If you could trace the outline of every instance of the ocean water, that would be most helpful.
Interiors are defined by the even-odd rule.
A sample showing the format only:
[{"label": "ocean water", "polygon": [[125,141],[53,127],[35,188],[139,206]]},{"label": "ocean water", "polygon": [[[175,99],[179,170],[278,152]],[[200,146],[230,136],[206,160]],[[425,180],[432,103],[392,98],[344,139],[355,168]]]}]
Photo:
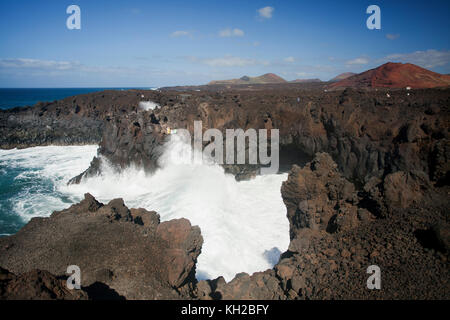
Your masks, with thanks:
[{"label": "ocean water", "polygon": [[280,253],[287,249],[289,242],[289,225],[286,216],[286,208],[282,200],[280,189],[282,182],[287,179],[287,174],[259,176],[252,180],[237,182],[233,176],[225,174],[221,167],[213,163],[193,164],[190,159],[191,146],[176,135],[172,135],[160,160],[161,169],[151,175],[135,168],[130,168],[120,173],[115,173],[105,160],[102,175],[83,180],[81,184],[66,186],[67,180],[85,170],[96,153],[96,146],[70,147],[40,147],[21,150],[0,150],[0,233],[14,233],[31,218],[37,216],[47,216],[54,210],[61,210],[82,199],[84,193],[89,192],[100,201],[105,203],[115,198],[122,197],[128,207],[139,207],[157,211],[163,221],[184,217],[190,220],[192,224],[200,226],[204,242],[197,266],[197,279],[212,279],[222,275],[228,282],[239,272],[252,273],[270,268],[277,262]]},{"label": "ocean water", "polygon": [[96,154],[98,146],[69,146],[65,147],[53,146],[37,147],[19,150],[0,150],[0,235],[7,235],[16,233],[21,227],[33,217],[48,216],[55,210],[61,210],[82,199],[80,195],[66,192],[66,184],[68,180],[86,169]]},{"label": "ocean water", "polygon": [[19,106],[31,106],[39,102],[44,102],[58,100],[77,95],[106,90],[116,90],[139,89],[156,89],[151,87],[145,88],[139,88],[134,88],[0,88],[0,109],[7,109]]}]

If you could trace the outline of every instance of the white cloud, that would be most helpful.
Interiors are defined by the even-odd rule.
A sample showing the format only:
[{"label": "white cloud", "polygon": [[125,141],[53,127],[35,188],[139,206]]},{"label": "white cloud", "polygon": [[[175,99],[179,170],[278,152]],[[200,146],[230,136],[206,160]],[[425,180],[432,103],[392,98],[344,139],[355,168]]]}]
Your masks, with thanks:
[{"label": "white cloud", "polygon": [[39,74],[56,75],[80,73],[111,74],[135,74],[140,72],[140,68],[135,68],[115,66],[89,66],[76,61],[62,61],[44,60],[24,58],[16,58],[12,59],[0,59],[0,71],[12,71],[16,73],[18,72],[25,71],[29,73]]},{"label": "white cloud", "polygon": [[349,65],[362,65],[367,64],[369,63],[369,59],[364,57],[360,57],[352,60],[347,61],[346,64]]},{"label": "white cloud", "polygon": [[81,67],[81,64],[78,62],[60,61],[44,60],[33,59],[19,58],[14,59],[0,59],[0,67],[5,68],[25,68],[44,69],[63,70],[67,70]]},{"label": "white cloud", "polygon": [[183,30],[178,30],[174,32],[171,35],[171,37],[178,37],[187,36],[191,36],[191,32]]},{"label": "white cloud", "polygon": [[269,6],[265,6],[267,7],[261,8],[258,11],[260,17],[265,19],[269,19],[272,18],[273,12],[274,12],[274,8]]},{"label": "white cloud", "polygon": [[313,75],[311,73],[303,72],[298,72],[297,71],[296,76],[301,77],[305,77]]},{"label": "white cloud", "polygon": [[295,62],[295,58],[291,56],[286,58],[285,57],[284,61],[290,63],[291,63]]},{"label": "white cloud", "polygon": [[244,31],[240,29],[236,28],[232,29],[230,28],[226,28],[228,29],[224,29],[219,32],[219,36],[222,37],[240,37],[244,36]]},{"label": "white cloud", "polygon": [[446,65],[450,63],[450,50],[444,50],[440,51],[431,49],[424,51],[416,51],[411,53],[395,54],[391,54],[381,59],[386,62],[388,61],[393,62],[405,62],[415,64],[421,66],[425,68],[431,68]]},{"label": "white cloud", "polygon": [[390,40],[394,40],[399,38],[401,36],[398,34],[386,34],[386,38]]}]

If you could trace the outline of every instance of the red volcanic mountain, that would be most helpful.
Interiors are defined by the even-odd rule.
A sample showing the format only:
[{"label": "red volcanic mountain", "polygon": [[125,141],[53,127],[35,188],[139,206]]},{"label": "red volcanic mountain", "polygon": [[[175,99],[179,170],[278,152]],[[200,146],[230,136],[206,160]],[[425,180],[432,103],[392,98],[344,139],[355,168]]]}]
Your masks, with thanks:
[{"label": "red volcanic mountain", "polygon": [[356,88],[406,88],[404,87],[419,88],[445,87],[450,85],[450,76],[439,74],[409,63],[393,63],[389,62],[378,67],[352,76],[332,84],[328,87],[333,88],[353,87]]}]

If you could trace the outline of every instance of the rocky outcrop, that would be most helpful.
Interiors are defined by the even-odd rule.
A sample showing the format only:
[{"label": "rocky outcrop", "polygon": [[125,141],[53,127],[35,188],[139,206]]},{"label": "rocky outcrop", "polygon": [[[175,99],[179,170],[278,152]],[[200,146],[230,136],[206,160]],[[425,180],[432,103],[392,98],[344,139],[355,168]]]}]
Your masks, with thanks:
[{"label": "rocky outcrop", "polygon": [[88,294],[82,290],[69,290],[66,285],[66,281],[59,279],[47,271],[35,270],[19,275],[16,275],[0,267],[0,300],[88,300]]},{"label": "rocky outcrop", "polygon": [[[3,270],[0,279],[0,293],[2,298],[83,299],[218,299],[444,299],[450,297],[449,264],[448,186],[435,188],[423,175],[407,172],[395,172],[384,177],[371,179],[360,191],[340,173],[336,164],[327,153],[319,153],[302,168],[294,166],[281,190],[290,224],[291,241],[288,251],[283,253],[273,269],[248,275],[242,272],[228,283],[222,278],[197,282],[194,278],[196,261],[203,241],[198,227],[192,227],[188,220],[182,219],[160,223],[158,214],[142,209],[128,209],[120,198],[104,205],[88,194],[82,202],[62,211],[53,213],[50,218],[34,218],[15,235],[0,239],[0,265],[19,275],[20,281],[13,275]],[[77,293],[68,291],[61,285],[67,266],[75,264],[81,268],[82,290]],[[382,290],[367,290],[367,268],[371,265],[380,266],[382,273]],[[380,200],[386,215],[372,214],[373,207],[367,205],[369,194]]]},{"label": "rocky outcrop", "polygon": [[289,175],[288,180],[283,183],[281,190],[287,209],[287,215],[290,222],[290,236],[292,240],[298,237],[298,232],[305,228],[315,231],[326,231],[332,233],[342,229],[350,229],[358,224],[358,216],[356,204],[358,201],[354,185],[347,180],[338,172],[337,165],[327,153],[318,153],[314,159],[303,168],[294,165]]},{"label": "rocky outcrop", "polygon": [[32,107],[22,107],[6,110],[0,110],[0,149],[22,148],[47,145],[67,145],[98,144],[102,138],[104,125],[115,116],[123,116],[139,110],[139,102],[149,100],[158,101],[160,94],[156,91],[138,91],[134,90],[124,91],[109,90],[66,98],[62,100],[50,102],[40,102]]},{"label": "rocky outcrop", "polygon": [[158,214],[142,209],[128,209],[121,199],[112,200],[107,206],[98,202],[87,193],[83,201],[63,211],[55,212],[48,218],[34,218],[14,236],[0,238],[0,266],[16,274],[23,274],[36,269],[45,270],[55,275],[64,276],[69,265],[77,265],[81,271],[81,287],[93,290],[100,284],[109,287],[116,295],[129,299],[167,299],[190,298],[195,284],[195,265],[203,240],[198,227],[192,227],[186,219],[173,220],[160,223]]},{"label": "rocky outcrop", "polygon": [[385,177],[383,186],[384,192],[384,197],[387,208],[407,208],[414,202],[418,204],[426,201],[423,198],[432,187],[427,176],[420,172],[417,173],[413,172],[407,172],[400,171],[390,174]]},{"label": "rocky outcrop", "polygon": [[110,164],[120,169],[133,165],[139,168],[143,168],[148,172],[152,172],[157,168],[157,164],[166,135],[165,127],[160,125],[159,120],[156,120],[153,113],[146,112],[132,113],[126,117],[116,117],[107,124],[104,131],[103,138],[100,144],[99,154],[108,160]]},{"label": "rocky outcrop", "polygon": [[[86,172],[76,178],[75,183],[84,176],[98,174],[102,161],[108,161],[118,169],[133,165],[152,171],[156,168],[167,128],[186,128],[192,132],[194,120],[202,120],[204,128],[280,129],[280,166],[291,174],[281,190],[290,224],[291,244],[274,269],[250,275],[240,274],[227,284],[222,278],[196,283],[194,276],[195,264],[202,242],[199,229],[184,219],[160,223],[157,214],[143,209],[127,209],[122,200],[114,200],[105,206],[89,196],[79,204],[46,218],[35,218],[16,235],[0,239],[0,265],[18,276],[36,269],[46,270],[59,277],[63,276],[68,265],[77,264],[82,269],[82,286],[92,289],[103,285],[116,296],[131,299],[167,299],[188,298],[211,299],[446,299],[450,296],[448,220],[450,118],[449,113],[450,91],[437,89],[420,90],[374,91],[347,89],[342,91],[302,90],[290,85],[234,89],[219,91],[191,91],[183,93],[173,90],[152,93],[152,99],[162,107],[152,110],[139,110],[140,92],[112,93],[120,102],[111,109],[107,107],[97,114],[90,99],[103,93],[91,94],[74,115],[67,116],[66,120],[84,127],[83,122],[75,122],[81,114],[102,124],[96,128],[102,135],[99,154]],[[40,140],[46,121],[33,122],[42,106],[30,109],[0,112],[0,129],[7,134],[2,145],[8,147],[53,143],[75,143],[55,138]],[[383,290],[367,290],[367,267],[374,264],[381,267]],[[227,171],[244,178],[255,175],[254,167],[228,167]],[[48,105],[48,119],[59,119],[56,114],[59,103]],[[84,142],[96,135],[88,130],[77,136]],[[65,130],[70,134],[70,127],[64,125],[53,134]],[[16,112],[18,123],[10,122],[10,116]],[[34,122],[39,133],[29,129]]]},{"label": "rocky outcrop", "polygon": [[[119,169],[134,165],[151,171],[156,168],[167,128],[186,128],[192,133],[194,120],[201,120],[204,128],[217,128],[223,132],[227,129],[280,129],[280,161],[281,169],[288,172],[293,164],[303,165],[310,161],[317,152],[325,152],[331,155],[343,176],[359,186],[363,186],[374,176],[381,178],[387,174],[398,171],[413,172],[424,172],[432,183],[448,183],[448,153],[450,118],[448,109],[450,98],[448,89],[404,90],[384,91],[349,89],[327,93],[322,89],[304,89],[301,84],[280,84],[276,85],[260,85],[250,89],[237,87],[229,89],[198,89],[179,92],[174,88],[161,91],[132,90],[126,91],[107,91],[88,94],[49,103],[41,103],[31,108],[20,108],[0,111],[0,148],[10,148],[54,144],[58,145],[100,143],[99,157],[85,175],[93,175],[98,173],[100,159],[104,159]],[[245,167],[237,166],[226,170],[241,178],[251,177],[258,171]],[[139,106],[139,101],[152,101],[161,106],[153,110],[143,111]]]},{"label": "rocky outcrop", "polygon": [[[300,91],[286,87],[280,89],[271,89],[248,91],[236,89],[216,92],[191,91],[183,94],[172,91],[162,91],[158,101],[161,107],[152,111],[129,113],[125,116],[117,115],[105,124],[99,154],[119,168],[134,165],[151,171],[156,168],[167,128],[184,128],[190,130],[192,137],[194,120],[202,120],[204,130],[215,127],[225,133],[225,129],[280,129],[280,170],[288,171],[293,164],[303,165],[312,159],[317,152],[325,152],[331,155],[342,175],[358,186],[363,186],[373,177],[381,178],[387,174],[398,171],[413,172],[424,172],[434,184],[438,181],[445,183],[448,170],[446,160],[450,121],[448,105],[450,91],[437,89],[415,90],[408,96],[406,91],[395,91],[386,96],[386,92],[348,89],[336,92],[326,92],[314,90]],[[253,176],[256,170],[241,166],[226,169],[231,173],[244,178]]]},{"label": "rocky outcrop", "polygon": [[251,276],[245,273],[237,274],[234,279],[227,283],[222,276],[214,280],[200,281],[197,286],[197,294],[199,299],[206,300],[218,299],[229,300],[277,300],[285,298],[285,294],[275,274],[275,270],[268,270],[264,272],[257,272],[252,275]]},{"label": "rocky outcrop", "polygon": [[[240,274],[227,284],[222,278],[198,282],[197,295],[199,299],[431,299],[447,298],[450,294],[449,269],[448,262],[449,256],[448,189],[435,189],[423,175],[413,173],[397,172],[388,175],[383,179],[373,178],[360,191],[337,170],[337,166],[328,154],[318,153],[313,160],[302,168],[294,166],[281,189],[290,225],[291,240],[288,251],[283,254],[274,269],[256,273],[252,275]],[[366,285],[368,275],[366,271],[370,265],[380,266],[382,274],[382,290],[369,290]],[[376,207],[368,205],[367,194],[378,195],[386,215],[374,214]]]}]

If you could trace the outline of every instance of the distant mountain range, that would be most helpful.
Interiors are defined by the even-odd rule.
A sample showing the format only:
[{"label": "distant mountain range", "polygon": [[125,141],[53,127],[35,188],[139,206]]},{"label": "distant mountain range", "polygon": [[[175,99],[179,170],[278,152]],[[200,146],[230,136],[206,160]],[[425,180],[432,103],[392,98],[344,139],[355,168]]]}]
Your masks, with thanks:
[{"label": "distant mountain range", "polygon": [[319,82],[323,82],[319,79],[297,79],[292,81],[288,81],[277,75],[272,73],[268,73],[257,77],[244,76],[238,79],[224,80],[218,80],[212,81],[207,85],[227,85],[260,84],[267,84],[288,83],[300,83]]},{"label": "distant mountain range", "polygon": [[[347,72],[340,74],[329,81],[329,88],[343,88],[347,87],[362,88],[406,88],[404,87],[419,88],[445,87],[450,85],[450,76],[436,73],[413,64],[407,63],[395,63],[389,62],[378,67],[358,74]],[[291,81],[287,81],[278,75],[272,73],[268,73],[261,76],[255,77],[244,76],[238,79],[212,81],[207,85],[240,85],[263,84],[305,83],[316,83],[323,82],[319,79],[299,79]]]},{"label": "distant mountain range", "polygon": [[208,85],[229,85],[250,84],[263,84],[282,83],[286,83],[288,82],[284,79],[272,73],[268,73],[261,76],[255,77],[244,76],[238,79],[224,80],[211,81]]},{"label": "distant mountain range", "polygon": [[403,88],[407,87],[416,88],[422,88],[445,87],[450,85],[450,76],[436,73],[413,64],[407,63],[393,63],[389,62],[378,67],[346,78],[330,85],[329,88],[342,88],[346,87],[361,88]]}]

